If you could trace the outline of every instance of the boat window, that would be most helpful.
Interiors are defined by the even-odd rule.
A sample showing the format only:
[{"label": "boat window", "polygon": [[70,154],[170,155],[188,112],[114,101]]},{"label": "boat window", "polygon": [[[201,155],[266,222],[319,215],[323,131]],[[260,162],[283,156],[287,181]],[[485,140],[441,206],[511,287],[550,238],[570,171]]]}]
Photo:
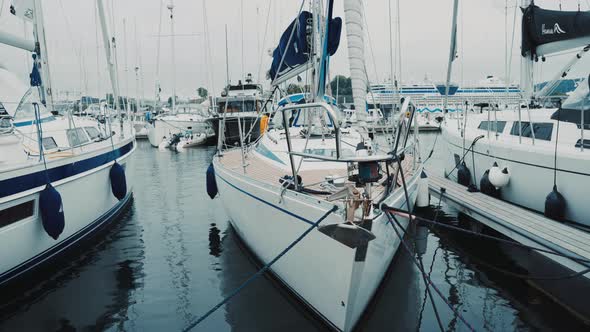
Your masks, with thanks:
[{"label": "boat window", "polygon": [[498,133],[502,133],[504,130],[506,125],[506,121],[483,121],[479,124],[478,129],[486,130],[495,131]]},{"label": "boat window", "polygon": [[0,210],[0,228],[7,226],[11,224],[19,221],[33,216],[35,208],[34,205],[35,200],[31,200],[8,208],[6,209]]},{"label": "boat window", "polygon": [[86,143],[90,141],[89,140],[85,132],[82,128],[77,128],[73,129],[68,129],[67,131],[67,135],[68,141],[71,147],[76,147]]},{"label": "boat window", "polygon": [[87,133],[91,140],[94,140],[100,137],[100,133],[97,128],[93,127],[86,127],[83,129],[85,129]]},{"label": "boat window", "polygon": [[[583,142],[583,147],[586,148],[590,148],[590,140],[586,139],[584,139]],[[576,148],[580,148],[581,146],[581,139],[578,139],[575,145]]]},{"label": "boat window", "polygon": [[[303,152],[307,154],[317,155],[318,156],[331,157],[336,158],[337,154],[335,149],[305,149]],[[342,156],[340,157],[352,157],[355,155],[353,151],[349,149],[341,149],[341,152]]]},{"label": "boat window", "polygon": [[[542,140],[551,141],[552,132],[553,128],[553,123],[534,123],[534,138]],[[522,127],[521,128],[522,133],[522,137],[528,137],[532,138],[533,136],[531,129],[530,122],[521,122]],[[514,122],[511,131],[511,135],[519,136],[519,122]]]},{"label": "boat window", "polygon": [[[237,100],[235,101],[231,101],[227,102],[227,113],[242,112],[257,112],[255,101],[253,100],[247,100],[241,101]],[[219,102],[219,113],[224,113],[226,106],[226,102]]]},{"label": "boat window", "polygon": [[43,147],[46,150],[50,150],[57,149],[58,147],[53,137],[45,137],[42,139]]}]

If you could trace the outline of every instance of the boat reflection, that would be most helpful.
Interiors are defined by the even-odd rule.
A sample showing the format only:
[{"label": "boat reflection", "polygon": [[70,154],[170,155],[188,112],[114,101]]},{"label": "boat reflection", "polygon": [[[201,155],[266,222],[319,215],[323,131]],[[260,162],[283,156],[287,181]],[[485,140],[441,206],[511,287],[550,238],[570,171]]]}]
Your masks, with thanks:
[{"label": "boat reflection", "polygon": [[87,330],[104,330],[127,321],[134,290],[142,287],[144,275],[143,270],[144,251],[141,228],[133,217],[135,210],[132,202],[130,208],[114,222],[114,227],[99,235],[93,240],[79,248],[77,253],[70,255],[15,285],[11,285],[11,290],[3,289],[0,307],[0,331],[64,331]]},{"label": "boat reflection", "polygon": [[[278,281],[268,274],[254,281],[224,307],[226,320],[235,331],[274,331],[281,330],[316,331],[324,330],[325,326],[314,317],[290,294],[283,287]],[[233,229],[228,222],[228,228],[223,234],[222,241],[223,253],[220,257],[221,268],[220,277],[220,288],[222,296],[227,296],[259,269],[259,263],[244,246]]]}]

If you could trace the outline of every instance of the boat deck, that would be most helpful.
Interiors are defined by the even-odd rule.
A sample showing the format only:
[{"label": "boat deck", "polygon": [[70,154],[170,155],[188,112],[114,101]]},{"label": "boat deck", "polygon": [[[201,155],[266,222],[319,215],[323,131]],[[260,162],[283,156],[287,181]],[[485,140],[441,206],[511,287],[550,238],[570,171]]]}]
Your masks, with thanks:
[{"label": "boat deck", "polygon": [[[256,180],[267,183],[274,186],[280,186],[279,179],[286,175],[291,175],[290,169],[286,170],[276,166],[253,153],[246,154],[246,166],[242,167],[242,158],[240,149],[226,151],[220,161],[220,163],[232,171],[240,173],[244,173]],[[330,175],[336,177],[347,177],[347,171],[346,167],[338,167],[340,168],[327,169],[303,170],[297,173],[301,176],[303,184],[306,188],[321,191],[325,190],[319,184],[326,182],[326,176]],[[402,164],[406,179],[409,179],[413,173],[411,156],[406,156]],[[374,191],[375,195],[383,191],[386,178],[385,176],[381,182],[381,186],[375,186]],[[401,181],[399,178],[398,183],[401,187]],[[345,183],[351,183],[347,179]],[[326,195],[317,195],[323,197]],[[390,172],[394,173],[395,169]]]},{"label": "boat deck", "polygon": [[[567,255],[590,260],[590,234],[574,227],[547,218],[540,214],[516,206],[507,202],[491,197],[479,192],[472,193],[467,191],[467,188],[459,184],[439,176],[429,175],[429,183],[430,191],[440,197],[441,189],[445,189],[443,200],[457,208],[461,212],[479,221],[512,239],[524,244],[555,251]],[[573,270],[578,271],[587,268],[569,259],[547,254],[546,256]],[[586,273],[585,277],[590,277],[590,273]]]}]

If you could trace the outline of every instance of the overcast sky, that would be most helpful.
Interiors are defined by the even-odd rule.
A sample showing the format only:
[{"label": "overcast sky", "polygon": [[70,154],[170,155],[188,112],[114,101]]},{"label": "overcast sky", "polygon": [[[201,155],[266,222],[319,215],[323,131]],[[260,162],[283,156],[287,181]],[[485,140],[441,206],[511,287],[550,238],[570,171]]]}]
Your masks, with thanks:
[{"label": "overcast sky", "polygon": [[[230,80],[235,83],[247,72],[267,83],[264,76],[271,60],[266,51],[274,47],[284,29],[295,16],[301,3],[299,0],[174,0],[175,7],[176,57],[176,83],[178,94],[182,96],[194,95],[197,88],[203,86],[217,94],[226,81],[225,38],[225,24],[228,29],[229,63]],[[95,0],[43,0],[54,90],[82,91],[86,94],[104,94],[109,85],[99,28],[95,21]],[[421,82],[426,75],[432,81],[443,81],[446,75],[452,8],[452,0],[400,0],[402,77],[405,82]],[[460,2],[458,49],[460,57],[454,64],[453,82],[475,83],[489,74],[505,78],[505,0],[466,0]],[[144,96],[153,98],[156,77],[157,39],[161,4],[161,0],[105,0],[110,18],[115,24],[118,46],[120,84],[123,94],[136,95],[135,68],[141,62]],[[389,24],[389,0],[364,0],[370,40],[366,40],[366,60],[371,82],[382,82],[390,77]],[[172,92],[172,65],[169,10],[163,5],[160,68],[160,79],[165,95]],[[3,48],[0,62],[27,77],[25,70],[30,71],[25,52]],[[344,28],[340,48],[331,61],[331,75],[340,74],[348,75],[346,40]],[[511,81],[519,81],[520,12],[518,11],[513,53]],[[508,0],[509,42],[512,38],[515,0]],[[547,79],[557,70],[557,64],[546,64],[537,72]],[[203,1],[206,3],[210,44],[205,44],[203,17]],[[558,9],[560,0],[536,0],[537,4],[545,8]],[[27,30],[22,26],[9,26],[0,19],[0,27],[21,35]],[[579,0],[562,0],[564,10],[576,10]],[[344,17],[342,0],[335,0],[335,16]],[[588,0],[580,0],[582,9],[588,9]],[[391,15],[396,20],[395,0],[391,0],[393,9]],[[211,86],[207,74],[212,74],[215,85]],[[206,62],[207,49],[211,54],[212,61]]]}]

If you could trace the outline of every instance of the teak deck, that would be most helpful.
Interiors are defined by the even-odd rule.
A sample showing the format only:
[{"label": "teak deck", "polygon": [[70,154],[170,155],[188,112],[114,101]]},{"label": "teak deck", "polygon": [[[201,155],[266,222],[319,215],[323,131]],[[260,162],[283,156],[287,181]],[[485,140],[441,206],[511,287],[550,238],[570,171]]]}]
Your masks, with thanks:
[{"label": "teak deck", "polygon": [[[292,175],[289,167],[281,168],[263,160],[255,154],[251,153],[246,154],[245,167],[243,167],[241,151],[238,149],[226,151],[220,161],[224,166],[233,171],[239,173],[244,174],[258,181],[267,183],[274,186],[280,186],[279,179],[286,175]],[[329,175],[340,177],[347,177],[347,171],[345,167],[340,168],[315,170],[303,170],[297,173],[301,176],[303,184],[308,188],[318,190],[322,190],[318,183],[325,181],[325,177]],[[413,173],[411,156],[406,156],[405,160],[401,163],[406,179],[409,179]],[[379,186],[374,189],[374,193],[377,194],[385,187]],[[401,184],[401,179],[397,182]]]}]

